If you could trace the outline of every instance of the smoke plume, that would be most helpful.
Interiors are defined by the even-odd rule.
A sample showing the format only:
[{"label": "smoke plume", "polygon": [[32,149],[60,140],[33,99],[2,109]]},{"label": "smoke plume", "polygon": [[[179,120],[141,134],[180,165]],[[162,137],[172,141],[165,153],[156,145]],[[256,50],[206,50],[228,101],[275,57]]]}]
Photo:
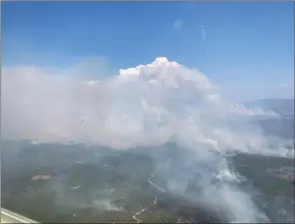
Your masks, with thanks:
[{"label": "smoke plume", "polygon": [[[188,195],[187,190],[192,174],[186,170],[195,170],[194,174],[199,176],[197,184],[200,190],[197,202],[207,207],[227,209],[228,220],[246,222],[266,220],[256,207],[248,194],[238,189],[237,184],[242,180],[228,166],[226,156],[228,152],[238,152],[278,156],[292,156],[294,151],[283,147],[284,141],[275,137],[266,135],[250,118],[254,116],[279,116],[273,112],[259,109],[249,109],[242,105],[233,103],[223,98],[218,89],[206,76],[196,69],[191,69],[162,57],[149,64],[120,70],[117,75],[97,80],[85,80],[62,71],[50,70],[34,67],[3,67],[2,72],[2,92],[1,135],[3,139],[15,140],[20,139],[29,139],[41,142],[78,142],[101,145],[120,150],[131,148],[151,146],[158,146],[168,142],[173,142],[183,149],[183,154],[190,153],[185,159],[185,170],[176,170],[172,178],[168,178],[172,166],[169,161],[158,162],[158,172],[167,178],[167,191],[182,195]],[[212,180],[218,181],[213,185]]]}]

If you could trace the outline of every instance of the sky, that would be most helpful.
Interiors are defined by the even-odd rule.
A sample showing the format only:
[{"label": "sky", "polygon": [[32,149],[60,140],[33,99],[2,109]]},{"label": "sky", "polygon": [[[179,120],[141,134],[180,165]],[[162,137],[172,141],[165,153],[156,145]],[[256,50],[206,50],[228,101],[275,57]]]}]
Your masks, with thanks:
[{"label": "sky", "polygon": [[2,64],[6,67],[18,65],[57,68],[69,68],[86,61],[92,66],[105,67],[105,76],[115,75],[118,70],[152,62],[157,57],[164,57],[189,67],[197,68],[209,78],[212,82],[217,84],[228,98],[239,101],[267,98],[288,98],[293,97],[294,85],[294,2],[288,2],[115,2],[84,2],[1,2],[2,26]]}]

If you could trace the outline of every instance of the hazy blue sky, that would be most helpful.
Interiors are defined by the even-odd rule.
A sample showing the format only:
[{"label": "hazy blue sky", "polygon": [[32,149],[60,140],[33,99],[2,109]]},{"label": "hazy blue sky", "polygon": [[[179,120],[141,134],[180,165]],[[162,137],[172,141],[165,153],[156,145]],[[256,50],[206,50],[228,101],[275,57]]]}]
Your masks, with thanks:
[{"label": "hazy blue sky", "polygon": [[108,60],[115,69],[131,67],[152,62],[155,57],[163,56],[188,66],[198,68],[204,73],[215,83],[221,86],[226,94],[230,97],[238,99],[249,99],[269,97],[291,97],[294,79],[294,3],[290,2],[131,2],[127,3],[119,2],[28,2],[24,3],[16,2],[2,2],[2,62],[5,66],[16,65],[30,65],[56,67],[69,67],[82,60],[92,57],[102,57]]}]

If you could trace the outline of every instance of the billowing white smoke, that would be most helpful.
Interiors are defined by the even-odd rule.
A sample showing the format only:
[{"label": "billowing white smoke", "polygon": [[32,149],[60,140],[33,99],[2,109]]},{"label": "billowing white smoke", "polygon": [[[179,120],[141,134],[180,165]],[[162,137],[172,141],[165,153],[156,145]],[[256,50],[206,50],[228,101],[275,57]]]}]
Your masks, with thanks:
[{"label": "billowing white smoke", "polygon": [[[175,62],[170,62],[165,58],[157,58],[151,64],[139,66],[119,71],[119,75],[102,80],[81,80],[57,71],[50,71],[34,67],[10,67],[2,69],[2,138],[7,139],[33,139],[41,141],[69,141],[94,143],[116,148],[128,148],[137,146],[156,145],[172,140],[195,146],[200,145],[222,152],[229,150],[237,150],[252,153],[262,153],[285,154],[289,151],[285,149],[275,150],[269,150],[270,144],[274,143],[274,139],[264,137],[259,129],[240,117],[266,114],[261,110],[250,110],[241,105],[234,104],[223,99],[218,92],[218,88],[211,83],[205,75],[195,69],[190,69]],[[266,115],[275,115],[273,112]]]},{"label": "billowing white smoke", "polygon": [[[282,140],[264,136],[258,127],[248,121],[245,117],[256,115],[276,116],[274,113],[267,113],[261,110],[250,110],[241,105],[234,104],[224,99],[218,92],[218,88],[211,83],[205,75],[195,69],[190,69],[175,62],[170,62],[165,58],[157,58],[150,64],[124,70],[120,70],[118,75],[101,80],[82,80],[57,71],[49,71],[33,67],[10,67],[2,69],[2,95],[1,134],[3,139],[30,139],[49,142],[53,141],[62,142],[70,141],[97,144],[119,149],[146,146],[160,145],[169,142],[174,142],[195,153],[196,159],[191,158],[190,163],[198,165],[194,169],[199,171],[201,176],[199,183],[202,193],[198,200],[204,200],[203,204],[212,207],[226,208],[231,214],[230,220],[251,222],[259,220],[259,213],[248,195],[236,189],[232,183],[240,180],[228,168],[225,160],[220,157],[224,152],[235,151],[257,154],[264,154],[280,156],[293,155],[293,152],[281,146]],[[168,191],[185,194],[187,186],[185,182],[191,178],[181,173],[182,182],[168,180]],[[210,184],[214,174],[223,183],[220,187]],[[206,165],[216,170],[215,174],[205,170]],[[161,167],[163,174],[165,169]]]}]

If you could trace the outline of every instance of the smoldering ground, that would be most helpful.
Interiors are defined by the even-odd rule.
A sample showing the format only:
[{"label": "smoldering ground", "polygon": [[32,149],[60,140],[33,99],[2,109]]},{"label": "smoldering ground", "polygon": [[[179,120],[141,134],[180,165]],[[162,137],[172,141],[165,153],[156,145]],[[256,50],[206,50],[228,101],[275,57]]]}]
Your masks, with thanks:
[{"label": "smoldering ground", "polygon": [[[33,67],[11,67],[2,69],[2,134],[2,138],[11,140],[30,139],[42,143],[48,142],[65,143],[72,142],[103,146],[118,150],[136,149],[145,148],[149,153],[158,181],[154,180],[150,173],[143,175],[146,181],[139,182],[161,192],[158,202],[167,194],[190,201],[197,208],[202,208],[216,215],[217,219],[235,222],[252,222],[267,221],[268,219],[252,200],[252,193],[241,189],[238,183],[244,180],[228,164],[228,152],[290,157],[294,156],[293,149],[284,147],[286,140],[267,135],[248,118],[255,116],[280,116],[270,111],[263,111],[258,108],[249,109],[226,100],[219,94],[217,86],[213,85],[207,77],[196,69],[190,69],[175,62],[170,62],[165,58],[157,58],[153,63],[119,71],[119,75],[97,80],[83,80],[79,77],[74,77],[62,71],[54,71]],[[83,194],[73,203],[74,197],[63,197],[64,188],[63,179],[57,178],[53,185],[57,193],[65,204],[84,206],[101,207],[107,210],[120,209],[111,206],[110,198],[99,199],[101,203],[94,199],[100,191],[87,196]],[[107,183],[107,175],[92,174],[87,165],[82,176],[92,179],[100,178],[100,184]],[[159,147],[171,142],[168,152]],[[101,166],[101,160],[97,159],[90,167]],[[147,198],[152,202],[155,198],[155,192]],[[125,189],[131,188],[129,182],[133,182],[128,178]],[[123,177],[118,174],[114,179],[124,181]],[[121,194],[125,197],[133,192],[128,191]],[[130,206],[129,210],[138,210],[138,208]],[[82,178],[80,182],[88,182]]]}]

